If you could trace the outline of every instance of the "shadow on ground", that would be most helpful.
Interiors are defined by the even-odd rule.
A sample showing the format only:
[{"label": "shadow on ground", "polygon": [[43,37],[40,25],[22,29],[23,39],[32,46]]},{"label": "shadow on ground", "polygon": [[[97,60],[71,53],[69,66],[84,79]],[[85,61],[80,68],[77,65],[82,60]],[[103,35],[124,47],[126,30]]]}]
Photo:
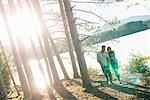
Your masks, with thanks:
[{"label": "shadow on ground", "polygon": [[77,98],[70,92],[61,84],[59,85],[53,85],[54,88],[61,97],[66,100],[66,99],[69,100],[77,100]]},{"label": "shadow on ground", "polygon": [[[85,92],[90,93],[99,98],[106,100],[116,100],[118,99],[108,94],[101,91],[96,87],[89,87],[89,89]],[[80,86],[82,86],[82,83],[80,81],[74,80],[73,81],[74,83]]]},{"label": "shadow on ground", "polygon": [[[119,84],[110,84],[112,85],[106,83],[108,82],[105,81],[93,81],[96,82],[101,83],[103,85],[110,88],[117,90],[117,91],[125,93],[134,95],[138,98],[139,97],[144,99],[145,100],[150,100],[150,92],[147,92],[136,88],[132,88],[127,86],[122,85],[124,84],[117,85]],[[129,85],[136,85],[134,84],[130,84],[132,83],[128,84]]]},{"label": "shadow on ground", "polygon": [[130,85],[135,87],[138,88],[150,89],[150,87],[140,85],[129,82],[125,81],[123,81]]},{"label": "shadow on ground", "polygon": [[108,94],[101,91],[97,88],[96,87],[92,87],[88,90],[87,91],[87,92],[93,94],[93,95],[105,100],[118,100],[118,99]]}]

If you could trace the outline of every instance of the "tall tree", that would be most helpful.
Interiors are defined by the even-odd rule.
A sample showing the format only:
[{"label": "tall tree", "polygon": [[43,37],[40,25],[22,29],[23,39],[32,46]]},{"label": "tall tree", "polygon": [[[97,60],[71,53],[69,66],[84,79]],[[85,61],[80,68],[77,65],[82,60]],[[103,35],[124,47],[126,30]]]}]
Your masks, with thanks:
[{"label": "tall tree", "polygon": [[44,48],[42,44],[42,41],[38,33],[37,36],[38,34],[37,38],[38,36],[38,40],[42,54],[43,57],[45,62],[48,74],[49,81],[52,85],[53,82],[51,73],[50,66],[48,62],[48,61]]},{"label": "tall tree", "polygon": [[[52,47],[56,55],[56,57],[59,63],[61,68],[64,75],[65,80],[66,79],[69,79],[69,76],[64,66],[63,62],[57,49],[53,40],[51,36],[51,34],[47,34],[49,35],[49,39]],[[48,31],[47,31],[48,33],[50,32]]]},{"label": "tall tree", "polygon": [[41,96],[38,90],[37,89],[33,75],[31,68],[31,66],[29,64],[29,58],[28,60],[27,55],[28,55],[26,49],[22,40],[20,39],[23,37],[20,36],[18,37],[17,38],[17,42],[19,50],[23,65],[25,69],[25,73],[26,72],[29,83],[30,88],[32,96],[32,100],[41,100]]},{"label": "tall tree", "polygon": [[42,36],[44,43],[44,47],[46,51],[47,56],[51,67],[51,71],[53,76],[53,81],[54,79],[55,84],[60,84],[59,76],[58,75],[55,64],[53,59],[52,50],[49,44],[49,43],[48,39],[49,40],[48,36],[49,38],[48,32],[49,34],[48,30],[45,25],[41,14],[40,4],[38,0],[32,0],[32,4],[37,16],[40,23],[40,26],[42,30],[42,34],[43,32]]},{"label": "tall tree", "polygon": [[77,29],[76,27],[74,18],[70,2],[70,0],[62,0],[62,2],[64,5],[67,17],[69,27],[71,35],[75,49],[75,53],[76,52],[79,65],[81,74],[82,75],[83,87],[87,89],[91,86],[91,84],[89,80],[89,77],[87,68],[84,56],[82,50],[81,43],[78,36]]},{"label": "tall tree", "polygon": [[[52,38],[51,38],[51,36],[49,36],[49,39],[50,39],[51,44],[54,50],[58,61],[60,65],[61,68],[64,75],[64,76],[65,79],[69,79],[69,77],[68,75],[65,68],[63,62],[60,56],[59,53]],[[50,35],[50,34],[49,34]]]},{"label": "tall tree", "polygon": [[[17,37],[17,42],[20,55],[21,59],[22,59],[22,63],[24,67],[28,80],[29,84],[32,97],[32,100],[40,100],[42,96],[41,95],[37,89],[36,84],[35,86],[35,82],[31,68],[31,66],[29,64],[29,60],[26,55],[27,55],[27,53],[26,49],[24,45],[24,41],[21,39],[23,38],[20,32],[19,35]],[[10,14],[11,20],[14,20],[15,14],[16,16],[16,11],[15,6],[13,0],[9,0],[8,2]]]},{"label": "tall tree", "polygon": [[20,57],[17,51],[17,47],[16,49],[15,43],[13,37],[11,33],[10,27],[8,23],[9,23],[7,18],[5,10],[3,5],[2,0],[0,0],[0,9],[2,13],[2,14],[5,24],[8,34],[8,35],[10,42],[12,50],[12,51],[14,58],[17,69],[17,70],[21,84],[21,85],[23,89],[23,91],[25,95],[25,97],[29,97],[30,95],[30,93],[28,83],[22,68],[21,66],[21,62]]},{"label": "tall tree", "polygon": [[[57,49],[53,40],[51,36],[51,34],[49,34],[49,32],[46,26],[45,29],[46,33],[49,38],[52,48],[54,51],[56,55],[56,57],[59,63],[61,68],[64,75],[65,80],[66,79],[69,79],[69,76],[65,68],[62,60]],[[40,8],[39,7],[39,9],[40,9]],[[42,20],[43,20],[43,19],[42,18]],[[44,23],[43,22],[43,24],[44,24]]]},{"label": "tall tree", "polygon": [[[40,35],[38,31],[36,31],[37,33],[38,43],[39,43],[42,54],[43,57],[45,62],[48,74],[49,82],[52,83],[53,83],[51,72],[50,67],[50,63],[49,65],[48,60],[46,54],[46,53],[42,44],[42,41]],[[26,0],[26,4],[30,14],[33,15],[32,12],[31,6],[29,0]],[[21,0],[17,0],[19,1]]]},{"label": "tall tree", "polygon": [[66,35],[68,48],[71,60],[73,69],[74,76],[72,77],[77,78],[79,78],[80,77],[77,70],[77,66],[76,65],[74,56],[72,43],[70,38],[69,31],[66,18],[66,15],[64,11],[65,10],[64,7],[63,2],[62,4],[61,0],[59,0],[60,11],[61,13],[63,24],[65,32]]},{"label": "tall tree", "polygon": [[32,39],[31,37],[30,39],[31,44],[35,57],[35,58],[37,61],[41,72],[44,78],[45,83],[46,85],[46,89],[48,94],[50,98],[54,98],[54,96],[51,89],[48,87],[48,83],[46,79],[46,74],[44,72],[43,67],[40,61],[40,57],[38,55],[38,51],[37,53],[36,47],[33,40]]}]

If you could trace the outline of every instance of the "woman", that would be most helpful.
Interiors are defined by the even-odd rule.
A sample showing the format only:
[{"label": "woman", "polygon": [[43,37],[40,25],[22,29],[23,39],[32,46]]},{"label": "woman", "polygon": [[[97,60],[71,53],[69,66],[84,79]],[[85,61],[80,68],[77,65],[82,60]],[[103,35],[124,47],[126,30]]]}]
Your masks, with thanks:
[{"label": "woman", "polygon": [[111,47],[108,47],[107,49],[109,56],[111,65],[114,72],[119,82],[121,83],[120,79],[120,75],[118,69],[118,62],[116,58],[115,57],[115,52],[111,50]]}]

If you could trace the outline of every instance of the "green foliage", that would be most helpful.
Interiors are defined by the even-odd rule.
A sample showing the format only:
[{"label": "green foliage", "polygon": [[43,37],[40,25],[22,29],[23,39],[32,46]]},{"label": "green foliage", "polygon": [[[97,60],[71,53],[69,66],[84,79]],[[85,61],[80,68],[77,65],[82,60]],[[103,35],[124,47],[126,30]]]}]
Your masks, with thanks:
[{"label": "green foliage", "polygon": [[6,87],[7,92],[11,91],[11,85],[10,87],[11,83],[10,85],[11,81],[10,83],[10,77],[7,65],[4,58],[3,59],[3,55],[0,51],[0,72],[2,76],[4,83]]},{"label": "green foliage", "polygon": [[113,39],[118,38],[122,36],[128,35],[138,32],[145,30],[149,28],[147,24],[145,24],[141,21],[135,21],[137,22],[132,22],[122,25],[119,27],[117,29],[104,32],[102,32],[98,34],[94,35],[86,40],[87,41],[86,43],[90,44],[94,44],[106,41]]},{"label": "green foliage", "polygon": [[98,73],[99,73],[97,69],[92,68],[88,68],[88,72],[90,76],[93,75],[98,75]]},{"label": "green foliage", "polygon": [[86,88],[82,88],[81,90],[82,92],[86,92]]},{"label": "green foliage", "polygon": [[143,56],[137,55],[133,55],[132,53],[132,58],[130,62],[129,63],[130,68],[134,70],[134,72],[139,73],[140,73],[147,76],[148,75],[150,75],[150,72],[148,67],[147,62],[144,58]]}]

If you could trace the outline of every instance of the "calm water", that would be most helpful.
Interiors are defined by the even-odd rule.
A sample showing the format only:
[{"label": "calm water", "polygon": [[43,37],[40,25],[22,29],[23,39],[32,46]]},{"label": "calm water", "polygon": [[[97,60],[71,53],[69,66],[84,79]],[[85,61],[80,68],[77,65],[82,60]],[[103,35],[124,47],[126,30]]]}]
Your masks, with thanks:
[{"label": "calm water", "polygon": [[[115,40],[110,41],[97,44],[92,46],[86,49],[90,52],[86,52],[85,54],[85,58],[88,68],[90,67],[99,69],[101,71],[99,64],[96,59],[96,52],[98,52],[101,45],[111,46],[114,51],[115,51],[117,59],[118,59],[119,63],[120,66],[127,65],[129,60],[130,60],[131,56],[129,55],[132,53],[137,54],[141,54],[146,56],[150,56],[150,47],[148,43],[150,43],[150,30],[146,30],[146,31],[141,32],[131,35],[119,38]],[[30,63],[35,79],[38,87],[43,87],[45,83],[44,82],[43,76],[42,76],[38,66],[38,64],[35,60],[31,60]],[[61,54],[62,59],[63,57],[63,62],[68,73],[71,78],[73,77],[73,72],[70,59],[69,58],[69,53],[65,53]],[[64,77],[58,62],[55,56],[54,59],[59,76],[60,79],[63,79]],[[43,59],[42,58],[41,62],[43,65],[44,72],[46,73],[46,69],[45,64]],[[16,82],[18,84],[20,84],[18,78],[17,73],[14,73]],[[47,80],[48,80],[47,74],[46,76]]]}]

